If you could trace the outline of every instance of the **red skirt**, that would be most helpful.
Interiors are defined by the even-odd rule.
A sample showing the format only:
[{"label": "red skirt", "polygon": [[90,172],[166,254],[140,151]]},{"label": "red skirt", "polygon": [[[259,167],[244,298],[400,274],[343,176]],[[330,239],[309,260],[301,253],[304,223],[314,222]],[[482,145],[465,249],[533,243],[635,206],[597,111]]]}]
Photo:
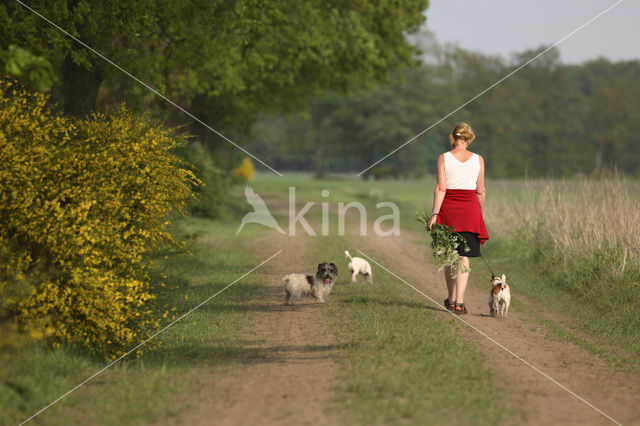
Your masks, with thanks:
[{"label": "red skirt", "polygon": [[452,226],[456,232],[469,232],[477,234],[481,245],[490,238],[489,237],[480,208],[475,190],[447,189],[441,208],[437,217],[437,223]]}]

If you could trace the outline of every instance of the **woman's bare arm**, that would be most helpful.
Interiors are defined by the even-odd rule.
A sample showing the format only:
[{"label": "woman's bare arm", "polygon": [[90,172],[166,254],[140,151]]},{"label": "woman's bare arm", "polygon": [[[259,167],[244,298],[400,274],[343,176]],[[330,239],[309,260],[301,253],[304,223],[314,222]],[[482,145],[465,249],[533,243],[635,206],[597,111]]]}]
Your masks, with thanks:
[{"label": "woman's bare arm", "polygon": [[[441,206],[445,196],[446,190],[446,178],[444,168],[444,154],[441,154],[438,159],[437,166],[437,182],[434,191],[434,197],[433,204],[432,213],[439,213]],[[429,222],[429,230],[437,220],[436,216],[434,215]]]},{"label": "woman's bare arm", "polygon": [[482,214],[484,214],[485,200],[485,196],[484,173],[485,169],[483,157],[479,155],[480,170],[477,181],[476,193],[478,200],[480,208]]}]

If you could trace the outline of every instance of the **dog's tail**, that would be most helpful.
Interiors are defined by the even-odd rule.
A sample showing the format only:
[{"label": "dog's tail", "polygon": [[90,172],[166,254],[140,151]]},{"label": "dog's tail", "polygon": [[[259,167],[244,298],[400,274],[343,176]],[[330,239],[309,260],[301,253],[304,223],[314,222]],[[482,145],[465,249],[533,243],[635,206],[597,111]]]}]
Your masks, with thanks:
[{"label": "dog's tail", "polygon": [[352,260],[352,256],[349,254],[348,250],[345,250],[345,253],[346,257],[350,259],[351,260]]}]

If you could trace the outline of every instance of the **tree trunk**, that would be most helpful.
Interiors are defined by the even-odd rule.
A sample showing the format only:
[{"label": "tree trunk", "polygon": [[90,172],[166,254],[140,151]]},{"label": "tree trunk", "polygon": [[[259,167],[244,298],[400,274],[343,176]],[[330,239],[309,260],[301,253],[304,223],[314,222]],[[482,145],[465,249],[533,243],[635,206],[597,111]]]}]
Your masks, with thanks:
[{"label": "tree trunk", "polygon": [[103,80],[102,74],[95,65],[89,70],[83,66],[75,64],[69,54],[63,60],[63,98],[64,113],[76,116],[84,116],[96,110],[96,102],[99,88]]},{"label": "tree trunk", "polygon": [[323,154],[324,152],[318,128],[314,131],[315,135],[314,135],[316,150],[315,177],[319,179],[323,179],[327,177],[327,172]]},{"label": "tree trunk", "polygon": [[312,101],[310,107],[314,141],[316,158],[315,159],[315,177],[318,179],[323,179],[327,177],[327,172],[326,163],[324,157],[324,152],[323,139],[321,135],[321,124],[322,118],[321,101]]},{"label": "tree trunk", "polygon": [[601,144],[597,144],[595,156],[595,161],[596,169],[600,170],[602,167],[604,162],[603,159],[604,155],[603,154],[603,148]]},{"label": "tree trunk", "polygon": [[372,151],[369,147],[365,147],[367,148],[363,150],[362,156],[362,160],[361,164],[363,168],[368,168],[368,169],[361,174],[361,178],[365,181],[367,181],[368,180],[372,170],[372,168],[369,168],[371,165],[374,161],[372,153]]}]

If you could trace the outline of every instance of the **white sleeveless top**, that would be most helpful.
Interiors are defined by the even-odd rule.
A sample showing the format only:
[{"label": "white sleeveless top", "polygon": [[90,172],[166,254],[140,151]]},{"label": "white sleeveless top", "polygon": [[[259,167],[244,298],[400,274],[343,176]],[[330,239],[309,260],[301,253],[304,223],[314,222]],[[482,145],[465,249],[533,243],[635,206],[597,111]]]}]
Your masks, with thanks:
[{"label": "white sleeveless top", "polygon": [[473,152],[472,156],[465,162],[461,162],[455,158],[455,156],[449,152],[444,153],[444,165],[446,180],[446,189],[457,189],[476,190],[477,186],[477,181],[480,170],[480,163],[479,156]]}]

